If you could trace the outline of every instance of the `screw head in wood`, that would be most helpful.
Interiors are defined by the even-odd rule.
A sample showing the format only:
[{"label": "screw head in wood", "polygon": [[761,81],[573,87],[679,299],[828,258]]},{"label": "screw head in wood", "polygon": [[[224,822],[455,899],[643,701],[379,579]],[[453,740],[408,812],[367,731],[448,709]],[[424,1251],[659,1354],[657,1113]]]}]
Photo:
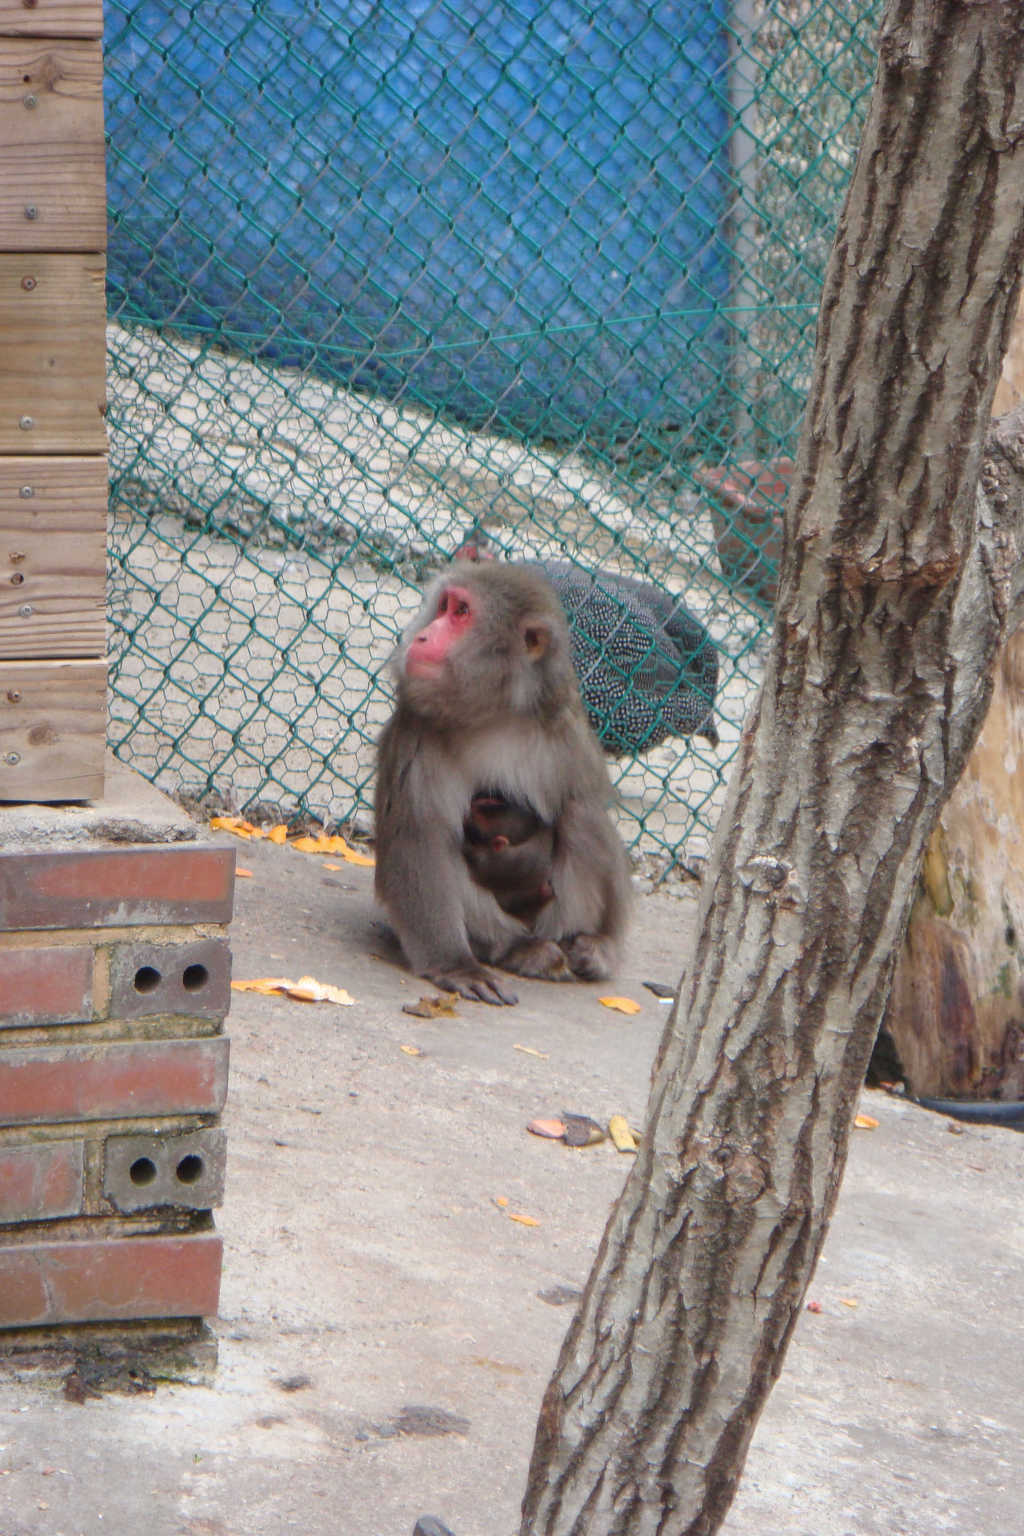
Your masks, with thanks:
[{"label": "screw head in wood", "polygon": [[38,207],[34,204],[26,204],[24,210],[25,218],[31,221],[38,219]]},{"label": "screw head in wood", "polygon": [[26,619],[32,616],[33,612],[33,607],[29,604],[24,604],[19,607],[19,616]]},{"label": "screw head in wood", "polygon": [[29,93],[24,98],[24,106],[28,109],[34,109],[38,103],[38,97],[33,93]]},{"label": "screw head in wood", "polygon": [[37,280],[32,276],[25,276],[22,280],[21,285],[24,291],[32,291],[37,285]]},{"label": "screw head in wood", "polygon": [[35,424],[34,420],[31,416],[25,415],[20,418],[19,424],[19,428],[24,431],[32,430]]},{"label": "screw head in wood", "polygon": [[30,485],[23,485],[20,489],[19,495],[23,499],[31,499],[34,495],[34,488]]},{"label": "screw head in wood", "polygon": [[4,757],[5,764],[9,766],[16,766],[21,762],[20,754],[16,752],[7,752]]},{"label": "screw head in wood", "polygon": [[16,703],[20,702],[22,696],[20,689],[9,689],[6,694],[7,702]]}]

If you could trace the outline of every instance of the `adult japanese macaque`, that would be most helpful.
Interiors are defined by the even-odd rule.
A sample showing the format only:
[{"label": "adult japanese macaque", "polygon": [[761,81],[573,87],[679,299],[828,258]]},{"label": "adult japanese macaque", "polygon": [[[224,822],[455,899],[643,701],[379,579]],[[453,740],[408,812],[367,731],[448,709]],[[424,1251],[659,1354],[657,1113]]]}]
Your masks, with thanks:
[{"label": "adult japanese macaque", "polygon": [[481,792],[473,796],[464,826],[463,853],[474,881],[492,894],[505,912],[531,924],[554,895],[551,879],[555,844],[554,827],[542,821],[530,806],[512,802],[501,796]]},{"label": "adult japanese macaque", "polygon": [[[376,804],[377,830],[376,887],[412,968],[438,986],[494,1004],[514,1003],[516,997],[488,965],[530,977],[602,979],[616,963],[627,917],[629,878],[625,853],[607,812],[611,791],[604,758],[584,713],[570,657],[566,618],[551,585],[537,572],[523,566],[457,564],[434,581],[395,655],[396,705],[379,743]],[[488,799],[515,817],[534,871],[551,887],[551,898],[527,903],[521,915],[504,908],[501,871],[476,878],[465,847]],[[510,850],[490,847],[497,860]]]}]

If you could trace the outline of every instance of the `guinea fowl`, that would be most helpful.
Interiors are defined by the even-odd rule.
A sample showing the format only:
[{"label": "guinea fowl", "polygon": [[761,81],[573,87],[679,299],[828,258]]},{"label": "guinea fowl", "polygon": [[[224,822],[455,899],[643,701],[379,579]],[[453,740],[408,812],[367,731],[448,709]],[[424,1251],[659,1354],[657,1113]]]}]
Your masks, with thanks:
[{"label": "guinea fowl", "polygon": [[[647,581],[602,571],[593,574],[567,561],[531,560],[521,562],[541,571],[553,586],[569,619],[571,654],[586,711],[606,753],[615,757],[639,755],[673,736],[700,736],[716,747],[719,737],[712,718],[718,678],[718,656],[706,628],[673,595]],[[493,560],[494,554],[476,537],[459,547],[457,559]]]}]

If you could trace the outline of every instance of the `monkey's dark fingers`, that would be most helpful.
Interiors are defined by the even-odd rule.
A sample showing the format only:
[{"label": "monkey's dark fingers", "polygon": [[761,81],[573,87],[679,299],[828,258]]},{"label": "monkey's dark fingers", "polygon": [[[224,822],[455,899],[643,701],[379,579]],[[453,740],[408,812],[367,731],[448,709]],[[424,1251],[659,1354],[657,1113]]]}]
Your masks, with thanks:
[{"label": "monkey's dark fingers", "polygon": [[452,968],[433,968],[422,974],[440,988],[453,992],[470,1001],[477,1000],[494,1005],[513,1006],[519,1001],[516,995],[503,989],[496,977],[482,965],[468,965]]},{"label": "monkey's dark fingers", "polygon": [[480,980],[474,984],[474,994],[480,1000],[490,1004],[511,1006],[518,1005],[518,996],[499,985],[493,977],[489,977],[486,981]]}]

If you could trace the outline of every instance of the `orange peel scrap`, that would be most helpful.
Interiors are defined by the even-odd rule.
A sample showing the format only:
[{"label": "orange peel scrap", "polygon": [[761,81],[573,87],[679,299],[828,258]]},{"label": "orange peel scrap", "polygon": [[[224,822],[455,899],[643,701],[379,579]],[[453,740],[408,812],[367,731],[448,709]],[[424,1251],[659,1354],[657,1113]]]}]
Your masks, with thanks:
[{"label": "orange peel scrap", "polygon": [[[316,837],[305,835],[291,840],[290,846],[301,852],[340,855],[349,863],[369,867],[376,865],[374,857],[360,852],[351,846],[339,835],[322,834]],[[209,824],[212,830],[225,831],[244,839],[253,840],[267,840],[279,846],[289,845],[287,824],[280,823],[267,827],[262,827],[237,816],[217,816],[210,819]]]},{"label": "orange peel scrap", "polygon": [[642,1011],[640,1004],[631,998],[620,996],[603,996],[598,999],[603,1006],[627,1015],[635,1015]]},{"label": "orange peel scrap", "polygon": [[307,835],[294,840],[290,845],[299,852],[314,854],[326,854],[342,856],[346,862],[365,867],[374,867],[375,857],[360,852],[348,844],[344,838],[337,834],[332,835],[322,834],[316,837]]}]

